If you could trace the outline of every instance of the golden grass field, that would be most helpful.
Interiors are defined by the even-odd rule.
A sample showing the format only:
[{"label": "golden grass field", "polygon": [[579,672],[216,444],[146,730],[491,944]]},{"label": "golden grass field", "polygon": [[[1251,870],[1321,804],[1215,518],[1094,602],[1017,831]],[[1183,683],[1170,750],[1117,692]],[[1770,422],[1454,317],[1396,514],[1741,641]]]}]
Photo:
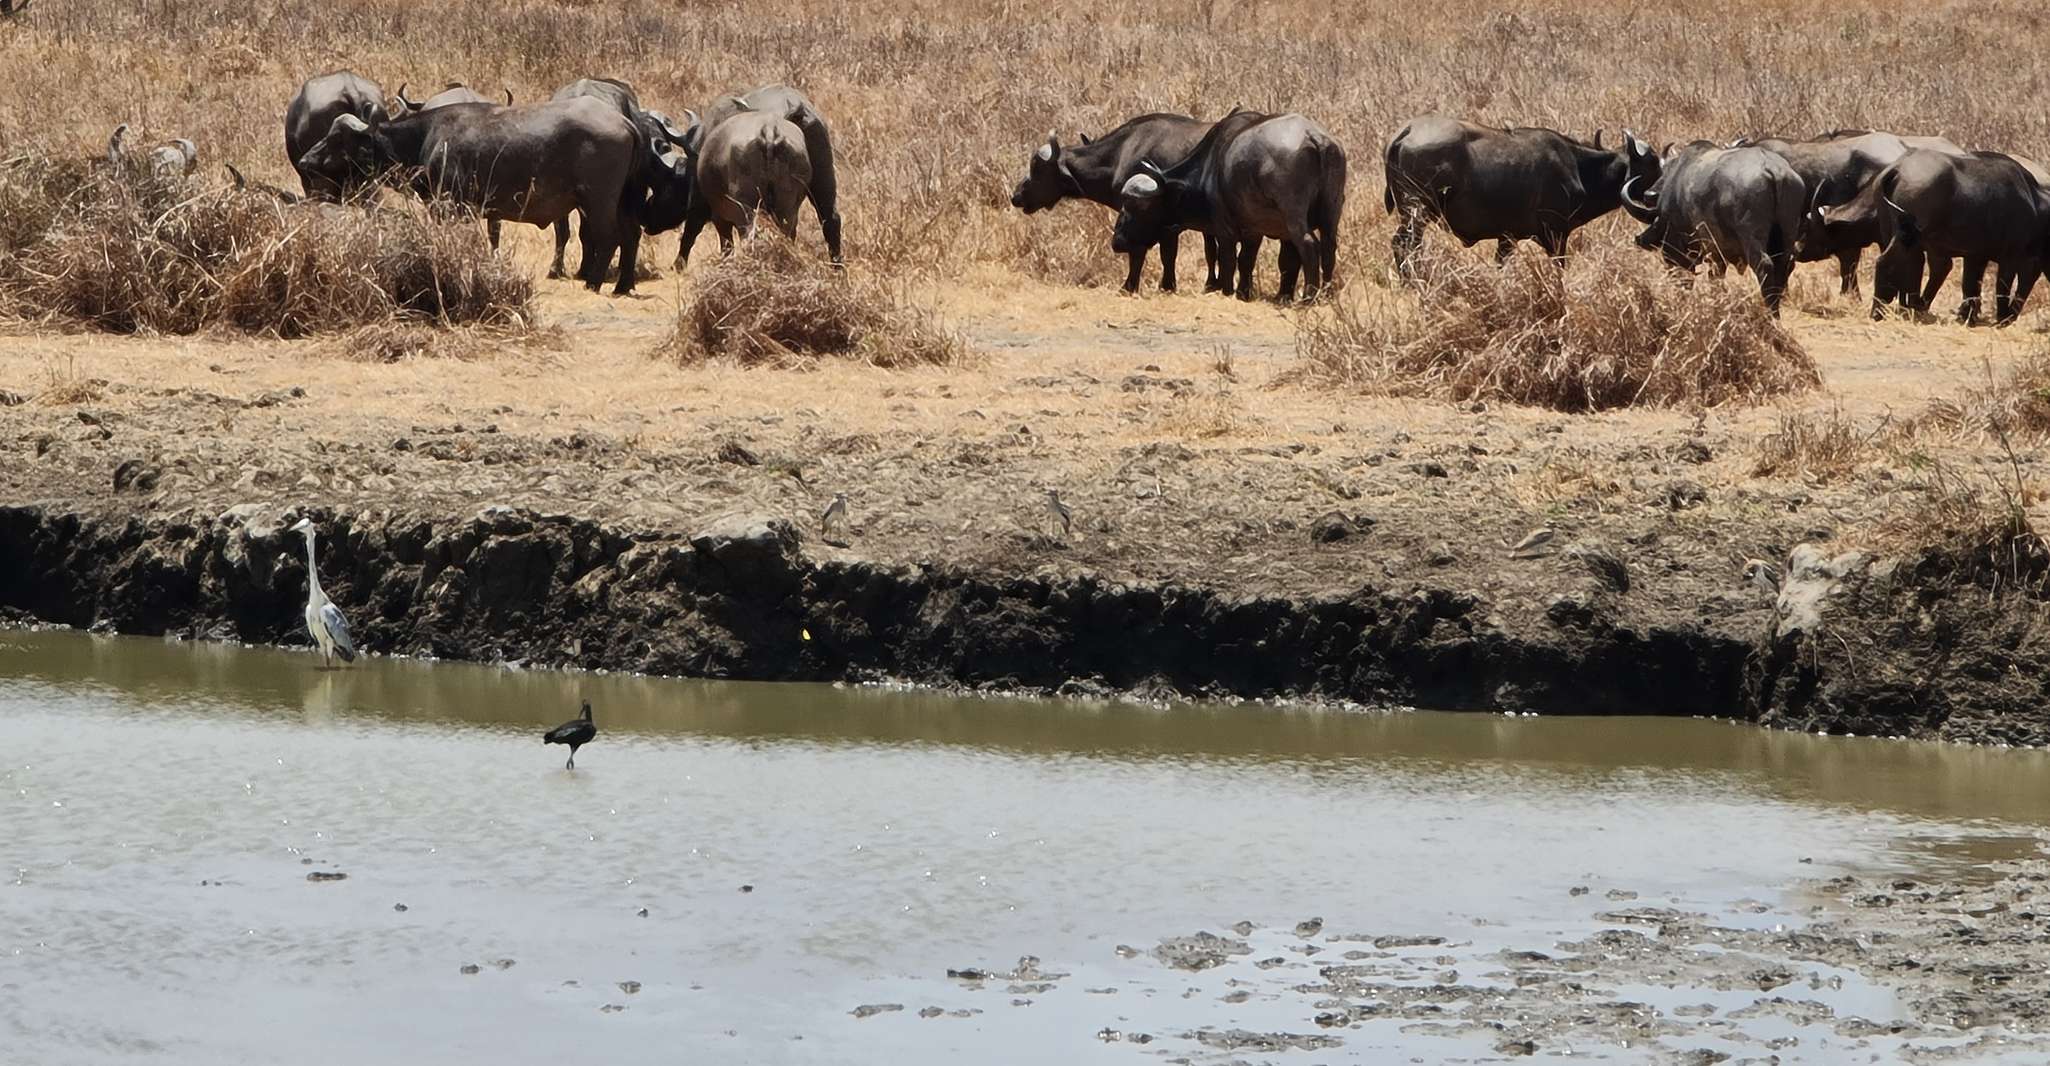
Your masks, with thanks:
[{"label": "golden grass field", "polygon": [[[1532,331],[1540,350],[1580,344],[1584,363],[1656,357],[1666,330],[1685,328],[1694,354],[1805,351],[1821,384],[1757,406],[1781,387],[1646,396],[1665,409],[1582,415],[1447,400],[1461,390],[1378,386],[1341,339],[1435,340],[1412,294],[1390,282],[1379,150],[1406,117],[1440,110],[1482,122],[1548,125],[1581,135],[1630,127],[1657,141],[1868,126],[2050,157],[2048,14],[2031,3],[1481,3],[1461,10],[1216,0],[1178,7],[1012,2],[698,5],[520,0],[426,4],[42,0],[0,29],[0,147],[96,156],[117,121],[135,124],[134,144],[183,135],[200,144],[203,183],[226,184],[220,162],[289,187],[281,115],[302,77],[343,66],[418,97],[452,79],[533,102],[580,75],[619,75],[672,115],[724,92],[782,80],[803,87],[833,124],[851,276],[956,330],[973,354],[950,366],[891,371],[867,364],[754,368],[666,356],[716,252],[708,233],[687,277],[664,277],[625,301],[542,280],[547,244],[535,229],[508,230],[506,261],[535,280],[533,329],[435,339],[413,326],[282,341],[265,334],[111,337],[29,315],[0,335],[0,389],[34,401],[0,413],[17,441],[74,437],[73,408],[127,411],[127,435],[0,481],[8,495],[105,501],[104,474],[128,449],[179,457],[192,477],[171,476],[155,506],[216,503],[254,491],[369,506],[400,494],[448,510],[492,496],[674,523],[742,504],[804,513],[851,485],[872,554],[977,557],[997,549],[949,540],[982,515],[1029,530],[1035,493],[1057,484],[1082,513],[1120,516],[1130,535],[1095,534],[1077,560],[1114,569],[1205,557],[1215,574],[1300,541],[1299,526],[1327,507],[1395,509],[1417,567],[1448,534],[1512,538],[1540,522],[1608,530],[1679,472],[1706,481],[1715,504],[1685,531],[1709,555],[1779,551],[1815,528],[1918,528],[1913,517],[1960,483],[1997,506],[2001,434],[2032,481],[2041,439],[2035,378],[2006,384],[2010,370],[2042,355],[2050,294],[2009,331],[1866,320],[1861,302],[1835,297],[1834,264],[1800,267],[1781,326],[1763,320],[1750,279],[1678,287],[1619,214],[1584,230],[1563,283],[1565,339],[1508,321],[1472,344]],[[1050,128],[1066,141],[1152,109],[1216,116],[1235,105],[1309,114],[1349,149],[1352,168],[1335,306],[1297,311],[1194,294],[1114,296],[1124,263],[1108,249],[1110,212],[1080,203],[1028,218],[1008,206],[1009,190]],[[653,468],[734,440],[792,459],[709,477],[573,485],[539,467],[449,478],[360,458],[425,424],[484,424],[538,443],[583,425],[624,443]],[[1133,455],[1165,441],[1194,448],[1216,465],[1182,489],[1132,480]],[[230,417],[164,397],[201,393],[240,398],[297,384],[307,400]],[[1396,475],[1418,454],[1470,464],[1479,484],[1416,488]],[[1562,306],[1513,263],[1487,313]],[[1279,479],[1262,451],[1308,441],[1328,461]],[[1715,442],[1713,464],[1676,472],[1663,449],[1703,433]],[[957,466],[957,450],[1000,438],[1003,463]],[[667,268],[674,237],[644,241],[643,260]],[[1633,317],[1626,279],[1667,317]],[[800,247],[824,256],[808,213]],[[1198,269],[1193,239],[1183,242],[1183,279]],[[277,466],[252,482],[232,465]],[[1276,285],[1270,248],[1257,287]]]}]

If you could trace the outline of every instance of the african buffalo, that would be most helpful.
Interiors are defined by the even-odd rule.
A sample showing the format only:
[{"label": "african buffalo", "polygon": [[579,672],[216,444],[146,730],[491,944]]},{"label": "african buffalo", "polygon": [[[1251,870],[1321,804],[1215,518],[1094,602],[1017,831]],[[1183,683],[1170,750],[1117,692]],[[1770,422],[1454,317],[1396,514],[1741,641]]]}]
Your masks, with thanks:
[{"label": "african buffalo", "polygon": [[[784,85],[770,85],[739,96],[724,97],[708,107],[701,122],[692,128],[685,154],[694,153],[721,123],[743,112],[763,112],[788,120],[802,132],[806,151],[812,170],[806,193],[818,217],[832,263],[842,264],[841,219],[837,209],[837,187],[833,152],[828,126],[813,104],[798,90]],[[689,252],[705,224],[712,220],[712,206],[703,196],[692,195],[675,263],[676,269],[684,269]]]},{"label": "african buffalo", "polygon": [[1805,183],[1810,203],[1796,251],[1796,262],[1812,262],[1834,257],[1839,263],[1841,293],[1852,294],[1858,292],[1857,268],[1864,246],[1879,243],[1876,228],[1861,230],[1845,226],[1826,234],[1814,224],[1815,210],[1847,203],[1881,171],[1909,151],[1916,148],[1958,155],[1964,150],[1939,137],[1905,137],[1887,133],[1862,130],[1834,130],[1810,140],[1791,140],[1784,138],[1740,139],[1731,146],[1758,146],[1785,158]]},{"label": "african buffalo", "polygon": [[[1143,161],[1164,169],[1186,157],[1212,124],[1180,115],[1153,113],[1135,117],[1095,140],[1082,136],[1080,145],[1064,149],[1052,132],[1030,159],[1027,175],[1016,186],[1009,202],[1028,215],[1053,207],[1068,196],[1079,197],[1116,210],[1119,191]],[[1170,233],[1160,242],[1161,292],[1175,292],[1179,233]],[[1216,240],[1205,236],[1206,292],[1229,290],[1229,278],[1220,278],[1220,255]],[[1137,293],[1147,248],[1129,252],[1129,269],[1123,292]]]},{"label": "african buffalo", "polygon": [[1237,295],[1244,301],[1252,298],[1252,272],[1262,237],[1280,239],[1281,301],[1294,299],[1298,269],[1302,272],[1306,300],[1334,281],[1339,223],[1345,200],[1346,153],[1320,126],[1300,115],[1236,111],[1217,122],[1184,159],[1165,169],[1143,162],[1121,189],[1119,214],[1113,233],[1113,250],[1126,253],[1154,245],[1178,230],[1194,229],[1218,240],[1221,250],[1237,243]]},{"label": "african buffalo", "polygon": [[1484,239],[1497,240],[1496,261],[1506,260],[1518,240],[1535,240],[1553,259],[1563,259],[1572,231],[1618,208],[1623,185],[1634,176],[1647,185],[1659,178],[1659,157],[1652,147],[1627,129],[1620,150],[1605,149],[1598,131],[1590,144],[1551,130],[1532,127],[1495,129],[1436,115],[1413,119],[1391,140],[1385,152],[1385,209],[1402,215],[1391,245],[1399,274],[1414,277],[1414,261],[1426,224],[1439,220],[1468,247]]},{"label": "african buffalo", "polygon": [[[652,192],[640,215],[643,232],[653,235],[680,226],[686,217],[695,169],[692,154],[695,150],[696,114],[686,109],[687,125],[679,130],[664,113],[643,107],[635,90],[626,81],[610,78],[581,78],[557,91],[551,99],[558,101],[585,98],[599,100],[618,111],[638,128],[647,147],[641,158],[640,182]],[[569,224],[566,217],[555,224],[555,255],[547,277],[564,277],[564,254],[569,238]]]},{"label": "african buffalo", "polygon": [[1764,301],[1777,314],[1793,264],[1793,245],[1801,226],[1805,187],[1790,163],[1779,155],[1758,147],[1721,148],[1707,141],[1697,141],[1661,157],[1661,177],[1639,196],[1632,192],[1641,179],[1629,179],[1619,195],[1626,212],[1648,227],[1638,239],[1639,246],[1659,249],[1670,264],[1690,272],[1706,260],[1718,275],[1727,263],[1756,272]]},{"label": "african buffalo", "polygon": [[808,193],[813,169],[805,147],[803,131],[788,120],[770,112],[748,111],[724,120],[706,137],[697,157],[697,195],[707,203],[723,252],[730,252],[736,227],[746,236],[752,234],[758,210],[768,210],[786,237],[795,237],[798,212]]},{"label": "african buffalo", "polygon": [[457,104],[369,122],[351,113],[337,117],[330,132],[301,158],[301,168],[338,182],[353,176],[359,182],[400,169],[409,174],[412,189],[425,197],[443,196],[478,208],[487,218],[550,226],[573,210],[582,213],[582,278],[589,289],[600,288],[616,247],[621,261],[615,295],[632,291],[646,188],[638,183],[641,155],[648,149],[638,129],[614,109],[595,99],[577,99],[515,108],[486,104]]},{"label": "african buffalo", "polygon": [[387,117],[387,102],[378,86],[350,71],[344,70],[316,76],[305,81],[289,103],[285,119],[285,145],[288,159],[298,171],[306,196],[337,200],[359,188],[359,176],[352,173],[347,177],[348,184],[336,185],[320,175],[306,171],[299,162],[310,148],[328,134],[336,116],[350,113],[367,122]]},{"label": "african buffalo", "polygon": [[[1849,203],[1819,211],[1820,225],[1827,231],[1877,228],[1884,246],[1875,270],[1873,317],[1883,317],[1885,304],[1895,301],[1924,313],[1955,258],[1964,259],[1964,300],[1957,317],[1969,326],[1979,319],[1981,281],[1988,262],[1997,265],[1995,322],[2007,326],[2018,316],[2050,250],[2050,193],[2019,160],[1997,152],[1975,152],[1960,156],[1915,149],[1885,169]],[[1925,260],[1931,273],[1926,287],[1919,285]]]}]

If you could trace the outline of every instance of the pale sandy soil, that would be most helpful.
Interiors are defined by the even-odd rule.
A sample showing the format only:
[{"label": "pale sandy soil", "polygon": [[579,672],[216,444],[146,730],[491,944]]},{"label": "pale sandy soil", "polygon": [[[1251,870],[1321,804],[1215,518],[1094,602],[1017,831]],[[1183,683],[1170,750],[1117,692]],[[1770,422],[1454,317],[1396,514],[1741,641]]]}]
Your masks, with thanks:
[{"label": "pale sandy soil", "polygon": [[[1227,583],[1251,592],[1329,591],[1402,580],[1490,592],[1505,611],[1538,610],[1545,595],[1589,579],[1558,553],[1512,559],[1503,547],[1538,526],[1558,530],[1552,548],[1599,540],[1626,558],[1643,597],[1685,612],[1754,611],[1765,603],[1738,580],[1743,559],[1782,554],[1800,539],[1850,534],[1899,505],[1904,478],[1881,461],[1827,486],[1753,477],[1757,441],[1777,426],[1779,407],[1568,416],[1540,410],[1374,399],[1297,381],[1291,311],[1194,294],[1132,298],[981,272],[918,286],[985,355],[977,367],[903,371],[834,364],[807,371],[675,366],[649,355],[671,326],[683,286],[668,275],[629,300],[588,294],[566,282],[540,283],[546,341],[482,345],[465,357],[365,362],[337,342],[20,333],[0,338],[0,388],[28,401],[0,411],[0,502],[46,502],[84,510],[215,510],[246,502],[456,515],[499,503],[683,530],[737,510],[786,517],[808,531],[836,491],[850,496],[850,528],[811,549],[891,560],[1092,569],[1112,578]],[[1831,298],[1821,268],[1804,267],[1788,323],[1821,364],[1826,386],[1785,409],[1843,412],[1869,426],[1976,383],[2043,341],[2040,311],[2010,331],[1867,321],[1860,305]],[[1073,534],[1046,537],[1045,489],[1058,489],[1077,517]],[[1336,510],[1361,531],[1337,544],[1313,543],[1312,524]],[[147,489],[114,489],[115,469],[131,459],[160,475]],[[1981,441],[1928,446],[1969,467],[1989,450]],[[541,271],[545,245],[531,230],[515,236],[515,254]],[[667,264],[673,239],[659,239],[653,260]]]}]

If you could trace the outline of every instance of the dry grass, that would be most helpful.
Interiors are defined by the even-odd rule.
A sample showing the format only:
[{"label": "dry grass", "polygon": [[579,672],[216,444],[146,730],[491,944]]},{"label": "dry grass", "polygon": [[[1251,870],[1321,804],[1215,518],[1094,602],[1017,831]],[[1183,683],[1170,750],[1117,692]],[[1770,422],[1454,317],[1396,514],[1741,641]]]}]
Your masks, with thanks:
[{"label": "dry grass", "polygon": [[848,358],[887,368],[958,365],[970,359],[966,340],[942,323],[931,309],[913,302],[903,291],[866,272],[837,270],[774,231],[765,229],[737,246],[734,254],[701,273],[688,301],[680,309],[675,333],[659,348],[662,354],[687,364],[726,358],[747,366],[805,367],[824,357]]},{"label": "dry grass", "polygon": [[1573,412],[1644,406],[1671,407],[1755,403],[1817,387],[1820,377],[1813,361],[1767,312],[1754,290],[1699,278],[1692,285],[1665,275],[1642,253],[1606,246],[1559,271],[1540,255],[1522,254],[1500,268],[1476,256],[1442,253],[1433,257],[1416,308],[1344,297],[1330,310],[1305,316],[1298,325],[1298,349],[1311,375],[1379,394],[1454,400],[1496,400]]},{"label": "dry grass", "polygon": [[2028,483],[2014,453],[2002,437],[2004,458],[1967,471],[1942,462],[1924,462],[1903,492],[1895,496],[1896,506],[1878,525],[1871,544],[1882,551],[1916,559],[1925,577],[1946,577],[1984,586],[1997,593],[2018,591],[2040,596],[2050,592],[2050,545],[2035,527],[2029,508],[2046,500],[2046,493]]},{"label": "dry grass", "polygon": [[1880,453],[1875,443],[1890,427],[1884,422],[1869,430],[1862,427],[1837,404],[1826,411],[1787,410],[1780,413],[1775,429],[1759,440],[1751,473],[1754,477],[1794,477],[1817,485],[1846,478]]},{"label": "dry grass", "polygon": [[437,223],[426,211],[281,204],[272,196],[181,178],[160,178],[140,169],[68,165],[37,149],[17,149],[0,175],[0,201],[23,212],[9,223],[5,256],[0,256],[0,308],[17,317],[73,322],[108,331],[187,334],[218,327],[290,338],[394,321],[517,324],[529,321],[532,283],[489,250],[479,223]]},{"label": "dry grass", "polygon": [[1912,423],[1917,431],[1933,430],[1985,443],[2004,434],[2028,441],[2050,440],[2050,344],[2040,344],[2008,370],[1997,375],[1989,363],[1986,368],[1986,384],[1931,401]]}]

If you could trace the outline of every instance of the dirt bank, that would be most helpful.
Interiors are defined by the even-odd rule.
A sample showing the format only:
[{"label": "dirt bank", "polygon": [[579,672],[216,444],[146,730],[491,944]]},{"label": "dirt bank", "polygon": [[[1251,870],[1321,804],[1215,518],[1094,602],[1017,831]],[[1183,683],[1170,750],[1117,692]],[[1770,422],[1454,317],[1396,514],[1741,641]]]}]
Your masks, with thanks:
[{"label": "dirt bank", "polygon": [[[1745,580],[1743,564],[1814,544],[1826,560],[1855,549],[1916,495],[1907,476],[1876,459],[1830,479],[1759,472],[1759,448],[1782,412],[1751,409],[1582,415],[1363,399],[1296,382],[1287,314],[1197,295],[1141,300],[971,277],[934,295],[988,357],[966,371],[682,369],[650,360],[676,295],[622,302],[549,288],[542,299],[560,341],[388,364],[360,363],[333,343],[28,335],[0,340],[0,427],[0,605],[19,618],[293,643],[304,589],[298,543],[275,532],[289,510],[321,517],[323,581],[371,650],[725,677],[827,679],[896,676],[940,684],[1244,696],[1300,696],[1507,712],[1726,715],[1809,729],[2050,743],[2033,600],[1921,563],[1800,575],[1811,608],[1791,627],[1775,593]],[[1983,378],[1982,357],[2008,358],[2028,336],[1798,315],[1794,325],[1836,387],[1799,408],[1879,420],[1905,390],[1935,396]],[[836,492],[849,495],[851,520],[821,537],[816,517]],[[1054,487],[1074,510],[1073,530],[1053,532],[1042,501]],[[1529,551],[1511,548],[1540,528],[1553,535]]]}]

